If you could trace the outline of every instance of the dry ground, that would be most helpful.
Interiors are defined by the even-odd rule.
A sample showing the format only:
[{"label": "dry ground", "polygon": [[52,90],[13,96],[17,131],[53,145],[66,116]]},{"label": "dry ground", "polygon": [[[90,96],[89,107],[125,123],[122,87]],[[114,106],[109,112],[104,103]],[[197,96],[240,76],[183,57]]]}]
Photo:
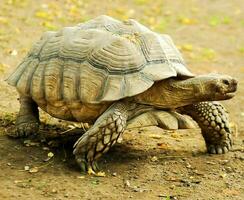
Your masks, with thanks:
[{"label": "dry ground", "polygon": [[[244,152],[243,148],[244,132],[244,35],[244,4],[242,0],[234,0],[230,1],[222,0],[153,0],[126,0],[122,1],[116,0],[89,0],[58,0],[54,1],[36,0],[0,0],[0,122],[0,199],[116,199],[234,199],[244,199],[244,162]],[[229,112],[233,123],[238,130],[235,136],[235,145],[233,151],[225,155],[211,156],[205,153],[205,148],[203,140],[198,129],[194,130],[171,132],[152,127],[127,132],[123,142],[115,146],[101,161],[101,167],[106,173],[106,177],[94,177],[81,174],[74,161],[71,151],[72,144],[67,144],[54,148],[45,143],[35,143],[23,140],[13,140],[5,136],[6,129],[13,125],[12,121],[15,114],[18,110],[17,93],[3,81],[25,55],[33,42],[40,38],[41,33],[46,30],[55,30],[61,27],[78,23],[101,14],[107,14],[121,19],[134,18],[155,30],[170,34],[182,52],[191,70],[196,74],[213,72],[224,73],[234,76],[239,80],[239,87],[236,97],[224,103]],[[49,123],[53,120],[49,116],[42,114],[42,118],[45,123]],[[53,132],[53,127],[45,130]]]}]

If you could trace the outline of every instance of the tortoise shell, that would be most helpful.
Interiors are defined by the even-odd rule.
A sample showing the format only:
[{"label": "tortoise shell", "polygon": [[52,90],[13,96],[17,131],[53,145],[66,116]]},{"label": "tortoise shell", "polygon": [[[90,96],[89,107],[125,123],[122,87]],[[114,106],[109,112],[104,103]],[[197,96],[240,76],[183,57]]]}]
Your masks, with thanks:
[{"label": "tortoise shell", "polygon": [[107,101],[114,101],[141,93],[151,87],[155,81],[159,81],[171,77],[181,76],[188,77],[194,76],[187,68],[179,52],[168,35],[157,34],[134,20],[129,20],[125,22],[119,21],[107,16],[100,16],[96,18],[73,27],[66,27],[56,32],[52,31],[46,32],[39,41],[34,45],[29,53],[13,74],[7,79],[8,83],[16,87],[20,94],[28,95],[37,100],[44,100],[48,102],[63,101],[69,102],[76,101],[80,101],[86,103],[99,103]]}]

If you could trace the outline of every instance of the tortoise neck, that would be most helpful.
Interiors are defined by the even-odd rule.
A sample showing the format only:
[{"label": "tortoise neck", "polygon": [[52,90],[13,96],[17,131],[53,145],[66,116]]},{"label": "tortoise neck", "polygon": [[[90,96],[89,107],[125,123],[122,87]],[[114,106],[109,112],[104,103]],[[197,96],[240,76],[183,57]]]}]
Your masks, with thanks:
[{"label": "tortoise neck", "polygon": [[150,105],[154,105],[156,107],[165,109],[169,109],[176,108],[195,103],[204,100],[204,95],[201,95],[203,91],[204,88],[201,87],[201,83],[195,78],[193,78],[185,80],[179,80],[171,78],[162,81],[156,82],[151,88],[144,92],[140,94],[135,96],[135,100],[139,103]]}]

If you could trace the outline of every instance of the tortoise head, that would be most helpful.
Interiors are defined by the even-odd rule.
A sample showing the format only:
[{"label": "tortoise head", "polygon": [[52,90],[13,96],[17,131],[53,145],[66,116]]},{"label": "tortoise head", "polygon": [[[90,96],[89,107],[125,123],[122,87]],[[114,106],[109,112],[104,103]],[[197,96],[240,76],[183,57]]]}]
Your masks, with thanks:
[{"label": "tortoise head", "polygon": [[198,76],[192,79],[194,85],[194,82],[195,78],[197,83],[194,88],[196,95],[203,96],[204,100],[206,96],[206,101],[222,100],[226,100],[231,98],[234,97],[235,93],[237,89],[237,85],[238,81],[234,78],[230,76],[226,75],[214,74],[210,74],[206,75]]}]

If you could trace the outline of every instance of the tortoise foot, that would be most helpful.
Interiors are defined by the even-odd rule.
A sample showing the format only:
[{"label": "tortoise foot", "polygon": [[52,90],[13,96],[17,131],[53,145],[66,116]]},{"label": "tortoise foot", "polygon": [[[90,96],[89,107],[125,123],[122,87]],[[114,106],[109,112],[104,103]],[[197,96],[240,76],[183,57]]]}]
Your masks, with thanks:
[{"label": "tortoise foot", "polygon": [[7,133],[8,136],[16,138],[25,137],[27,137],[38,132],[39,128],[39,123],[37,122],[25,122],[27,123],[23,123],[16,125],[15,129],[12,131]]},{"label": "tortoise foot", "polygon": [[224,154],[230,151],[232,148],[233,141],[232,140],[231,135],[230,134],[229,137],[217,143],[213,144],[207,144],[207,147],[208,153],[213,154]]},{"label": "tortoise foot", "polygon": [[89,162],[85,159],[85,155],[82,155],[80,154],[75,156],[77,162],[79,166],[83,172],[87,172],[90,175],[95,175],[97,171],[98,172],[99,171],[99,167],[96,161]]}]

